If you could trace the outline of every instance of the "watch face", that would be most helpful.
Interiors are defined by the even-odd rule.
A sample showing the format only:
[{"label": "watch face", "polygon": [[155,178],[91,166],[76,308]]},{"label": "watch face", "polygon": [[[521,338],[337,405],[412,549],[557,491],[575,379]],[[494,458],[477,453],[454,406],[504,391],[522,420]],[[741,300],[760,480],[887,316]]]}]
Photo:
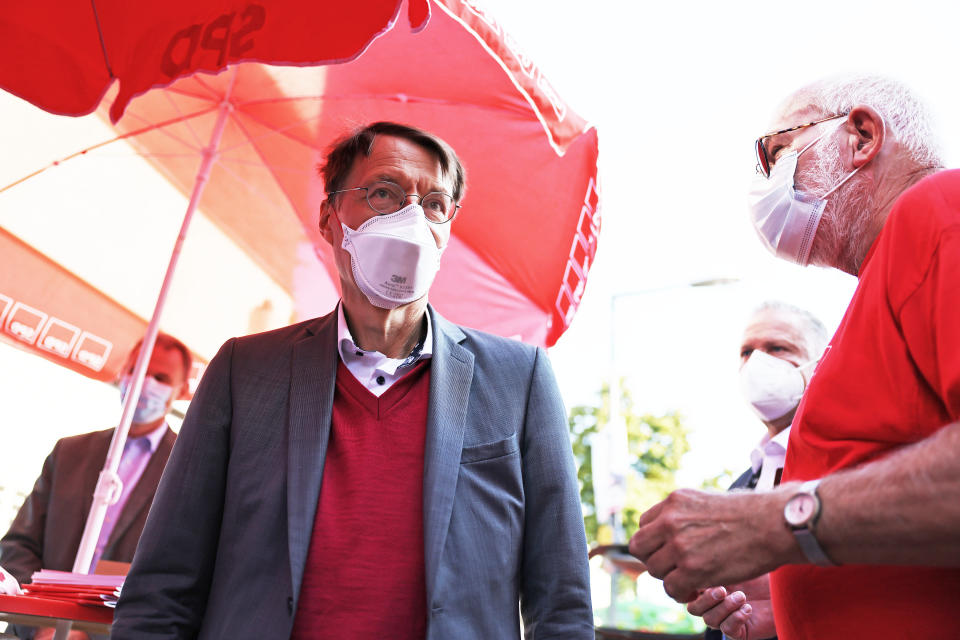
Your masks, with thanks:
[{"label": "watch face", "polygon": [[804,494],[793,496],[785,506],[784,514],[786,521],[793,526],[802,526],[807,525],[816,512],[816,500],[812,495]]}]

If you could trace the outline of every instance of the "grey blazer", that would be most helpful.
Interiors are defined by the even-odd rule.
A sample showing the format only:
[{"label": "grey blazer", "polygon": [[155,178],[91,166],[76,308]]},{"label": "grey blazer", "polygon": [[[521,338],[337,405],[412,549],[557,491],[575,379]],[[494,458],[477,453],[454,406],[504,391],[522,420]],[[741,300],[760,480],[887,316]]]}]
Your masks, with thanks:
[{"label": "grey blazer", "polygon": [[[189,410],[155,500],[117,611],[112,636],[114,640],[165,638],[262,638],[264,628],[272,639],[290,637],[322,481],[338,361],[336,313],[267,333],[228,340],[210,363]],[[586,545],[566,416],[547,358],[541,349],[450,324],[430,307],[434,338],[425,450],[423,507],[428,636],[430,640],[510,639],[520,637],[520,609],[527,639],[593,639]],[[335,629],[318,635],[337,638]]]}]

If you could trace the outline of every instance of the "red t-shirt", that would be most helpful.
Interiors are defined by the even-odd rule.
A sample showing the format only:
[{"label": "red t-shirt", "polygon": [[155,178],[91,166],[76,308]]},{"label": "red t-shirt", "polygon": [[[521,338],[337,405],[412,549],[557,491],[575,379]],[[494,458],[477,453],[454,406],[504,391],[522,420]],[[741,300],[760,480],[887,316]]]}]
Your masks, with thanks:
[{"label": "red t-shirt", "polygon": [[424,560],[422,490],[430,372],[427,359],[378,397],[366,389],[341,362],[338,367],[330,435],[318,505],[291,638],[295,640],[317,639],[358,640],[385,638],[400,640],[424,640],[427,614]]},{"label": "red t-shirt", "polygon": [[[783,480],[810,480],[874,460],[910,443],[921,440],[960,418],[960,171],[942,171],[919,182],[900,196],[861,268],[858,287],[833,340],[818,365],[792,424]],[[776,570],[770,579],[780,640],[809,640],[865,638],[952,638],[958,635],[955,609],[960,601],[960,570],[916,567],[850,566],[823,568],[808,565],[790,565]],[[937,509],[938,496],[930,495],[930,509]]]}]

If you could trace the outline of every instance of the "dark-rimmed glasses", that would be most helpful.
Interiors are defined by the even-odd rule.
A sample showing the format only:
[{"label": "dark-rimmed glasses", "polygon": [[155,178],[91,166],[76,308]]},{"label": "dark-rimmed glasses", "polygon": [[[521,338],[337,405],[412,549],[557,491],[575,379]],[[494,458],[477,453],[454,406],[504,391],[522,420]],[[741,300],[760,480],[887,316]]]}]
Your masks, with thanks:
[{"label": "dark-rimmed glasses", "polygon": [[757,138],[755,145],[757,164],[756,171],[769,179],[772,163],[765,148],[765,141],[770,137],[812,126],[824,122],[840,118],[847,117],[848,113],[839,114],[827,117],[807,123],[772,132]]},{"label": "dark-rimmed glasses", "polygon": [[408,194],[397,184],[383,181],[379,181],[365,187],[359,187],[328,192],[328,198],[340,193],[364,190],[368,205],[379,215],[388,215],[396,212],[403,208],[408,198],[413,197],[418,199],[427,220],[435,224],[444,224],[452,220],[460,207],[449,194],[442,192],[431,192],[421,196],[414,194]]}]

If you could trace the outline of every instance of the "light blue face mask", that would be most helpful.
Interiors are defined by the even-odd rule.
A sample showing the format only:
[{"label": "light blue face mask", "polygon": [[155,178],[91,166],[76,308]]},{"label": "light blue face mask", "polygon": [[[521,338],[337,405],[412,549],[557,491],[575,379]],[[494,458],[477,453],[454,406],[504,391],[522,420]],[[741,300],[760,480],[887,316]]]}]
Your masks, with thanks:
[{"label": "light blue face mask", "polygon": [[[147,375],[144,380],[132,421],[135,424],[147,424],[163,418],[166,414],[169,402],[173,395],[174,390],[172,386],[162,383]],[[124,376],[120,381],[121,402],[125,401],[130,385],[130,376]]]},{"label": "light blue face mask", "polygon": [[759,174],[755,179],[749,195],[749,206],[753,225],[767,249],[776,256],[803,266],[808,264],[814,237],[829,196],[858,172],[859,166],[819,198],[795,190],[795,173],[799,156],[841,125],[841,120],[838,125],[829,129],[799,151],[791,151],[778,158],[768,178]]}]

